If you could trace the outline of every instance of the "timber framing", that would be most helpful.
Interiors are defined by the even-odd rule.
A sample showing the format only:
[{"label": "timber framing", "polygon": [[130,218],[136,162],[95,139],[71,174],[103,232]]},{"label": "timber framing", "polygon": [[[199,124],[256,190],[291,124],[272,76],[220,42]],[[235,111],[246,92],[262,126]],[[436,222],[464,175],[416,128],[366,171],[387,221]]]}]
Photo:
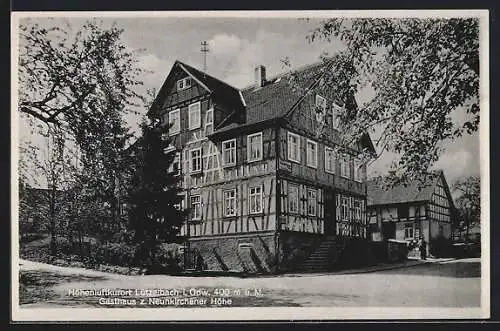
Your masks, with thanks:
[{"label": "timber framing", "polygon": [[[339,237],[367,238],[366,193],[366,164],[360,164],[357,170],[353,161],[349,163],[344,177],[340,176],[340,160],[335,156],[333,170],[325,172],[325,148],[335,148],[349,154],[354,160],[363,148],[374,149],[369,136],[364,136],[364,141],[349,147],[340,145],[339,131],[333,127],[333,106],[326,109],[331,119],[322,124],[330,126],[324,135],[318,135],[314,117],[315,87],[321,76],[317,75],[309,82],[305,93],[297,95],[284,77],[268,80],[258,89],[251,87],[239,90],[180,61],[176,61],[148,113],[151,118],[168,118],[168,112],[179,109],[178,124],[180,131],[172,133],[173,144],[179,153],[180,173],[184,195],[182,208],[190,210],[192,200],[197,204],[196,220],[191,214],[185,221],[180,236],[186,239],[185,250],[187,267],[221,270],[240,270],[260,272],[274,272],[300,263],[298,250],[305,246],[310,253],[326,238]],[[288,132],[294,132],[300,140],[300,159],[292,162],[288,158]],[[191,105],[200,101],[200,127],[190,127],[188,113]],[[192,82],[188,87],[178,88],[176,82],[190,76]],[[307,161],[308,148],[317,155],[314,168]],[[212,131],[207,131],[206,114],[212,110]],[[223,141],[231,140],[230,148],[222,148]],[[231,164],[222,164],[225,158],[231,160]],[[360,177],[353,176],[355,171],[360,171]],[[310,66],[305,70],[314,70],[317,66]],[[168,125],[164,120],[157,125]],[[222,153],[231,153],[223,157]]]}]

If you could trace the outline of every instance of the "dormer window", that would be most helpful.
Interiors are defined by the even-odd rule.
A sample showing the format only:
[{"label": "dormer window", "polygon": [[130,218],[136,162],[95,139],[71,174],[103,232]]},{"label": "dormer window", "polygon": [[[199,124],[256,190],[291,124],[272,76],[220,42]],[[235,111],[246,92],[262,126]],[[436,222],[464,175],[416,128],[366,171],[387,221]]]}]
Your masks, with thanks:
[{"label": "dormer window", "polygon": [[181,79],[177,81],[177,89],[178,91],[186,89],[190,87],[191,87],[191,79],[190,77],[186,77],[186,78]]}]

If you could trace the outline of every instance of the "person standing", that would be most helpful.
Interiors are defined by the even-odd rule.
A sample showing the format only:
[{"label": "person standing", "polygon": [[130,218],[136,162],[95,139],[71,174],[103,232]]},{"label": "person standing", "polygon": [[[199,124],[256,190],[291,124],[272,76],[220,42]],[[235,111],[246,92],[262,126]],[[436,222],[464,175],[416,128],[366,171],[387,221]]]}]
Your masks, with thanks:
[{"label": "person standing", "polygon": [[422,236],[420,239],[420,243],[419,247],[420,251],[420,255],[422,260],[426,260],[426,243],[424,238]]}]

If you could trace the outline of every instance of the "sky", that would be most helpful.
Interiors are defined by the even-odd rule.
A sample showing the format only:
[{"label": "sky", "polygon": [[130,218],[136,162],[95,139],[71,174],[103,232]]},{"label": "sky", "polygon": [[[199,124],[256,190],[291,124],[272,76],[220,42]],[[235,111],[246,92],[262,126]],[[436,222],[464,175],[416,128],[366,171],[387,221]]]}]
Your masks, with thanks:
[{"label": "sky", "polygon": [[[208,73],[238,88],[242,88],[253,83],[253,70],[256,65],[265,65],[268,78],[285,71],[281,60],[288,57],[293,68],[317,62],[322,52],[334,53],[344,47],[341,41],[308,43],[305,36],[320,23],[321,19],[306,20],[295,18],[264,18],[250,17],[246,18],[204,17],[191,18],[183,17],[161,17],[123,18],[101,18],[105,26],[114,22],[124,29],[122,39],[128,48],[139,51],[139,65],[151,72],[143,74],[144,88],[160,88],[176,59],[198,68],[203,69],[203,57],[200,49],[202,40],[209,43],[209,52],[206,58]],[[455,141],[445,143],[446,150],[436,164],[436,168],[443,169],[449,183],[460,177],[479,174],[479,135],[475,134]],[[386,174],[394,157],[388,152],[370,166],[369,174]],[[75,32],[84,21],[80,18],[70,18],[65,20]],[[139,122],[139,117],[131,115],[127,118],[127,122],[135,131]],[[367,100],[369,93],[357,96],[358,100]],[[457,114],[460,119],[463,114]]]}]

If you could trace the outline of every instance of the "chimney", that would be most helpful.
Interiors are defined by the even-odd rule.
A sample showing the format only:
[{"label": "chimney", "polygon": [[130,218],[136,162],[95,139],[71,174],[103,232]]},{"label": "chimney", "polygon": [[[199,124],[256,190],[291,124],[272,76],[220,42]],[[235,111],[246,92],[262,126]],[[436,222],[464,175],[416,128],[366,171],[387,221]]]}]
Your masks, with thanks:
[{"label": "chimney", "polygon": [[255,71],[255,88],[263,87],[265,85],[266,79],[266,70],[264,66],[263,65],[259,65],[255,68],[254,73]]}]

